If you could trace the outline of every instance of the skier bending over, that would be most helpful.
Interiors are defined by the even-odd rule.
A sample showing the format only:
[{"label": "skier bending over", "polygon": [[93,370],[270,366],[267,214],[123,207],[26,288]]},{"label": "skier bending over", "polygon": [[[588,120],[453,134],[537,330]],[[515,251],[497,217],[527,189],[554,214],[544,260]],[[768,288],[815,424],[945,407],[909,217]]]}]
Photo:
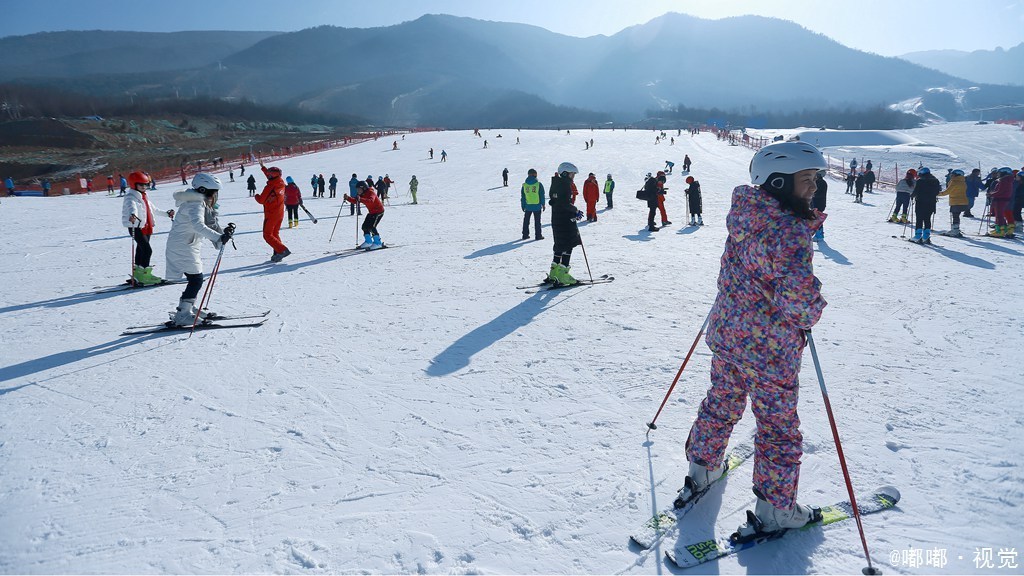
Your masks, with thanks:
[{"label": "skier bending over", "polygon": [[220,184],[219,178],[206,173],[198,173],[193,178],[191,188],[173,193],[177,208],[167,242],[165,278],[169,281],[178,280],[183,273],[187,280],[186,288],[181,295],[176,311],[171,314],[171,324],[178,326],[193,326],[198,313],[202,319],[214,314],[207,312],[202,313],[194,306],[196,297],[203,283],[201,248],[203,239],[209,240],[218,249],[233,237],[234,223],[222,231],[217,221],[215,205]]},{"label": "skier bending over", "polygon": [[[358,196],[357,201],[365,205],[368,211],[362,225],[362,230],[364,234],[364,242],[358,248],[373,250],[387,247],[382,242],[377,227],[384,214],[385,209],[380,199],[374,189],[367,185],[365,181],[361,181],[357,183]],[[346,197],[346,201],[354,201]]]},{"label": "skier bending over", "polygon": [[[135,239],[136,244],[132,279],[136,284],[149,285],[161,283],[162,279],[153,275],[152,268],[150,264],[152,253],[150,238],[155,228],[154,213],[159,211],[146,195],[150,178],[144,173],[137,171],[130,174],[127,179],[130,185],[130,191],[124,196],[122,215],[122,224],[129,229],[129,235]],[[169,210],[164,212],[168,217],[173,219],[175,211]]]},{"label": "skier bending over", "polygon": [[710,314],[706,340],[713,353],[710,388],[685,443],[689,470],[679,497],[687,503],[723,475],[723,454],[734,425],[742,417],[749,395],[756,424],[753,490],[757,498],[754,512],[766,533],[798,528],[820,516],[820,512],[796,503],[802,441],[797,413],[798,375],[807,331],[817,322],[826,304],[812,268],[812,235],[826,217],[810,208],[815,187],[815,171],[828,168],[823,156],[814,146],[800,142],[783,142],[766,146],[755,154],[750,166],[751,185],[735,187],[727,223],[728,234],[718,281],[718,294]]},{"label": "skier bending over", "polygon": [[552,208],[551,217],[551,228],[554,240],[553,247],[553,260],[546,281],[558,285],[573,285],[579,282],[569,274],[571,254],[574,247],[582,244],[577,225],[580,213],[572,203],[573,189],[573,178],[578,172],[576,166],[568,162],[563,162],[558,167],[556,175],[552,177],[549,193],[549,204]]}]

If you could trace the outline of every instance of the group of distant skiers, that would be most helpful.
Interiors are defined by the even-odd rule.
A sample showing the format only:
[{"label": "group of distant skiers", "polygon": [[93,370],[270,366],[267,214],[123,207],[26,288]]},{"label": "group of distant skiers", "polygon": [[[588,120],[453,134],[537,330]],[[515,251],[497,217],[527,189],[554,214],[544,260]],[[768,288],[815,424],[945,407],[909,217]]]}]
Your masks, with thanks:
[{"label": "group of distant skiers", "polygon": [[[222,228],[218,222],[217,199],[222,186],[218,177],[201,171],[192,177],[190,188],[173,193],[176,209],[164,211],[157,208],[147,193],[154,188],[152,179],[145,172],[132,172],[125,180],[125,199],[122,206],[122,223],[128,230],[133,243],[133,267],[131,283],[140,287],[176,281],[184,275],[187,283],[169,323],[175,326],[191,326],[199,319],[212,317],[211,313],[198,311],[194,303],[203,281],[200,247],[205,238],[220,250],[233,237],[234,224]],[[279,262],[292,253],[280,238],[280,231],[286,212],[290,228],[298,227],[298,211],[303,203],[300,189],[291,176],[284,177],[280,168],[259,163],[267,181],[261,193],[255,194],[255,178],[251,173],[246,183],[251,197],[264,207],[263,238],[272,249],[271,262]],[[384,214],[388,191],[393,182],[387,174],[374,182],[372,175],[361,181],[354,173],[343,200],[350,204],[350,214],[361,215],[364,206],[368,214],[361,225],[365,241],[357,247],[369,250],[385,248],[377,228]],[[172,221],[166,249],[166,270],[163,279],[155,275],[151,265],[152,249],[150,240],[155,228],[154,214],[166,214]],[[314,197],[324,197],[324,182],[322,175],[315,175],[311,180]],[[418,181],[414,175],[409,184],[413,204],[417,204]],[[330,181],[331,198],[335,197],[337,179],[333,174]]]},{"label": "group of distant skiers", "polygon": [[945,189],[927,166],[907,171],[896,187],[896,194],[889,222],[908,224],[908,212],[912,204],[915,212],[915,230],[913,241],[920,243],[931,243],[932,217],[937,210],[937,198],[948,195],[951,221],[951,230],[942,234],[962,238],[961,217],[975,218],[971,211],[978,197],[984,190],[986,201],[986,217],[992,217],[994,221],[988,235],[993,237],[1014,238],[1020,230],[1024,205],[1024,174],[1007,167],[993,168],[983,180],[980,168],[974,168],[968,176],[962,169],[947,169]]}]

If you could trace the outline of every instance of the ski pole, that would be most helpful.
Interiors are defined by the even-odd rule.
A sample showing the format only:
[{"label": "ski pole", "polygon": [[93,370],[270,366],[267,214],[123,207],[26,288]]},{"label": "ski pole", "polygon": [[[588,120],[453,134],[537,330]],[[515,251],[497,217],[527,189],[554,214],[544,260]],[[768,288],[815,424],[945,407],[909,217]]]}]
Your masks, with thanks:
[{"label": "ski pole", "polygon": [[991,201],[990,197],[986,197],[986,204],[984,208],[984,213],[980,223],[979,228],[978,234],[980,235],[982,230],[985,226],[990,216],[990,209]]},{"label": "ski pole", "polygon": [[890,209],[890,213],[894,213],[892,214],[895,215],[895,208],[898,196],[894,198],[894,199],[892,207]]},{"label": "ski pole", "polygon": [[329,243],[333,240],[333,236],[335,232],[338,222],[340,219],[341,213],[345,205],[344,201],[343,201],[340,208],[339,207],[339,212],[334,225],[331,235],[329,239]]},{"label": "ski pole", "polygon": [[647,435],[649,436],[650,431],[658,428],[655,423],[667,402],[682,373],[706,328],[709,322],[710,311],[704,321],[700,329],[681,365],[656,414],[651,422],[647,423],[648,428]]},{"label": "ski pole", "polygon": [[[903,231],[901,234],[901,238],[906,238],[906,229],[909,222],[909,217],[904,223]],[[910,211],[915,213],[916,199],[911,199]]]},{"label": "ski pole", "polygon": [[226,249],[226,243],[221,245],[221,247],[214,267],[209,278],[202,298],[193,322],[193,324],[189,334],[189,338],[194,333],[195,327],[202,312],[202,311],[208,302],[208,298],[212,293],[212,287],[216,279],[225,249]]},{"label": "ski pole", "polygon": [[135,237],[134,228],[130,230],[131,244],[131,260],[130,262],[131,266],[130,271],[129,282],[133,287],[137,283],[134,275],[135,257],[135,241],[136,243]]},{"label": "ski pole", "polygon": [[849,494],[851,507],[857,524],[868,566],[862,570],[863,574],[868,575],[881,574],[878,570],[872,566],[868,546],[850,477],[839,437],[833,412],[831,408],[827,391],[812,335],[810,330],[806,330],[805,333],[812,357],[834,439],[841,467]]},{"label": "ski pole", "polygon": [[593,284],[593,279],[589,265],[584,245],[581,236],[580,239],[580,246],[584,256],[585,262],[590,280]]}]

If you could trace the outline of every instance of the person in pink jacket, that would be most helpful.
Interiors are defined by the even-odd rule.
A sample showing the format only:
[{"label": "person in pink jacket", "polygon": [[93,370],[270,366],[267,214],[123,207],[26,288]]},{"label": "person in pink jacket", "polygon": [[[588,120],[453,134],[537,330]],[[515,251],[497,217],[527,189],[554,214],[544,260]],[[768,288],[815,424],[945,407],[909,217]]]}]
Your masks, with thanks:
[{"label": "person in pink jacket", "polygon": [[751,185],[736,186],[727,220],[728,237],[721,261],[717,298],[710,313],[706,340],[713,353],[710,376],[712,385],[702,403],[685,445],[690,470],[679,496],[685,503],[700,495],[723,474],[723,457],[733,426],[742,417],[749,395],[756,424],[753,488],[758,500],[754,511],[765,533],[803,526],[821,513],[796,503],[802,439],[797,413],[798,375],[807,331],[817,322],[826,304],[812,266],[814,232],[824,223],[825,215],[812,208],[816,171],[828,168],[823,155],[813,146],[803,142],[782,142],[763,147],[750,162]]}]

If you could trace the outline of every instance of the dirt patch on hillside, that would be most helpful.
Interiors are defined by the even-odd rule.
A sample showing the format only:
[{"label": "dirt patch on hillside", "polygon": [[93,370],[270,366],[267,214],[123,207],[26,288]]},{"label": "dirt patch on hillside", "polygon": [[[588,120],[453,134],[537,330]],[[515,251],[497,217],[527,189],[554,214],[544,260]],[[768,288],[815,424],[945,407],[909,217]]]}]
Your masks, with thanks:
[{"label": "dirt patch on hillside", "polygon": [[247,158],[250,152],[259,157],[311,143],[342,139],[353,135],[353,131],[316,125],[300,126],[275,123],[249,122],[181,116],[168,118],[136,118],[28,119],[0,124],[0,178],[13,177],[20,188],[38,188],[43,178],[53,181],[55,190],[60,190],[64,182],[73,191],[78,191],[77,181],[100,176],[103,180],[109,174],[126,174],[135,170],[143,170],[155,175],[177,174],[181,167],[192,173],[199,165],[212,166],[214,159],[222,159],[228,164]]}]

